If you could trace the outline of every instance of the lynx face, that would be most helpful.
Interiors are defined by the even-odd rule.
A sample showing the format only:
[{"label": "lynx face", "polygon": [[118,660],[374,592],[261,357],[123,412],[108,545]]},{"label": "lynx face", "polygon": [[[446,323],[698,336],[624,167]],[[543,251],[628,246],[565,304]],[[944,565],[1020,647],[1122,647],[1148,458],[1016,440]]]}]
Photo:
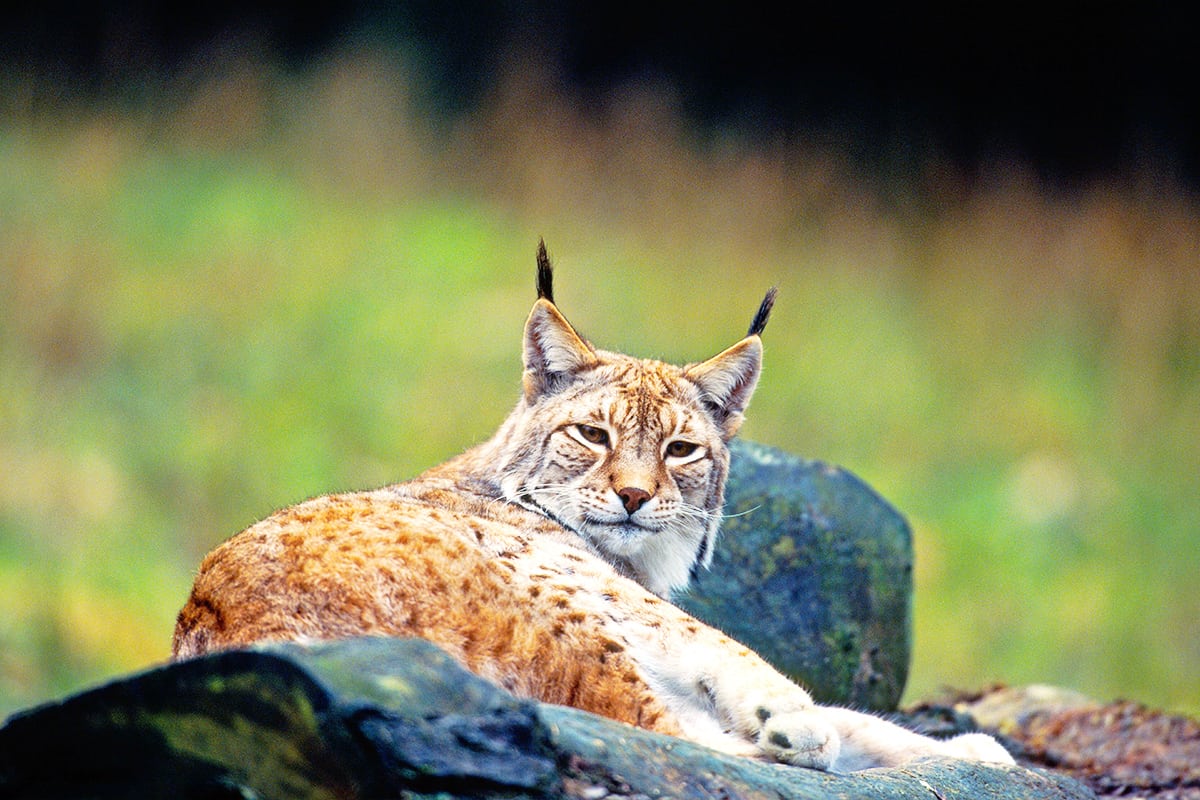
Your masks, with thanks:
[{"label": "lynx face", "polygon": [[[542,514],[580,536],[609,561],[662,597],[686,586],[693,571],[709,564],[720,519],[729,458],[726,443],[737,432],[760,371],[762,348],[756,329],[738,343],[707,361],[684,367],[598,350],[582,339],[554,306],[547,283],[525,327],[523,396],[494,441],[505,443],[498,457],[500,487],[506,499]],[[764,323],[774,297],[770,294],[755,324]]]},{"label": "lynx face", "polygon": [[545,515],[580,535],[608,559],[628,567],[655,592],[662,594],[686,584],[692,570],[708,564],[720,518],[728,460],[723,430],[703,403],[701,389],[680,367],[597,352],[598,364],[557,392],[537,398],[522,415],[529,428],[500,483],[509,499]]}]

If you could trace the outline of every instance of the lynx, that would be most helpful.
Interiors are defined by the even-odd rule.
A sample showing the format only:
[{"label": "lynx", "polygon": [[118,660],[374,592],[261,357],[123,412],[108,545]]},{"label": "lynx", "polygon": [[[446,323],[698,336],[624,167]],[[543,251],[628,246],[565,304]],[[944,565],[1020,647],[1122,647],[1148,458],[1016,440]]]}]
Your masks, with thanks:
[{"label": "lynx", "polygon": [[524,329],[522,395],[493,438],[406,483],[365,492],[323,496],[279,511],[218,546],[203,562],[174,632],[173,657],[180,659],[260,642],[379,635],[430,639],[471,670],[521,696],[574,707],[736,754],[817,769],[844,771],[939,755],[1011,763],[1009,754],[989,736],[973,733],[945,741],[931,740],[871,715],[814,704],[809,695],[739,643],[694,619],[668,601],[713,557],[729,463],[727,442],[736,434],[760,374],[763,330],[775,299],[774,289],[766,295],[745,338],[706,361],[681,367],[597,349],[578,334],[553,303],[551,263],[539,242],[536,299]]}]

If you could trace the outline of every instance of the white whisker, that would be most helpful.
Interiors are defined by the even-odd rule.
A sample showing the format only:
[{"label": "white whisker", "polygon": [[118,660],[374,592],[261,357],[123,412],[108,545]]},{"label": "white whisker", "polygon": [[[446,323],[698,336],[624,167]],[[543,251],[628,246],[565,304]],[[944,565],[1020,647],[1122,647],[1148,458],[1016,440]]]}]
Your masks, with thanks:
[{"label": "white whisker", "polygon": [[743,511],[735,513],[721,513],[720,515],[722,519],[729,519],[750,514],[762,508],[762,505],[757,505]]}]

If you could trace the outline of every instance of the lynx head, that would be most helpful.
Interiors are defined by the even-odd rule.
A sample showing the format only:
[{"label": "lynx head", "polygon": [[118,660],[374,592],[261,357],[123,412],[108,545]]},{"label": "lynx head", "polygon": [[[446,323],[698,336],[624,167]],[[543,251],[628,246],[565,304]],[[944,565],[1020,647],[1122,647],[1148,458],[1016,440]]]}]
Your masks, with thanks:
[{"label": "lynx head", "polygon": [[596,349],[576,332],[553,302],[550,262],[541,243],[538,254],[538,298],[525,325],[523,396],[496,438],[505,446],[500,461],[500,484],[506,499],[543,514],[581,536],[597,552],[652,591],[663,596],[686,586],[693,571],[710,563],[721,514],[729,457],[726,443],[736,434],[760,374],[762,351],[760,335],[774,302],[775,290],[767,293],[746,338],[706,361],[681,367]]}]

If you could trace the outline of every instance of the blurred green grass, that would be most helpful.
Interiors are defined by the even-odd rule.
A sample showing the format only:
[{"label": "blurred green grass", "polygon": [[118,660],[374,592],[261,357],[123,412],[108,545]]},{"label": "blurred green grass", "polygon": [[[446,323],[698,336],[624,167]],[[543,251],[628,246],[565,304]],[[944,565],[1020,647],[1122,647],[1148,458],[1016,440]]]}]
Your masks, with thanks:
[{"label": "blurred green grass", "polygon": [[1015,160],[967,176],[937,164],[899,190],[857,174],[840,155],[795,143],[753,143],[688,130],[667,94],[632,87],[588,113],[519,69],[478,114],[434,124],[409,102],[404,77],[388,59],[352,51],[298,76],[234,61],[204,80],[125,103],[49,108],[7,97],[0,139],[0,714],[166,658],[174,618],[204,551],[275,508],[314,494],[400,481],[488,436],[517,397],[520,329],[531,300],[534,244],[544,234],[558,265],[559,305],[600,346],[680,361],[708,356],[741,335],[765,287],[778,283],[783,293],[766,337],[767,367],[744,436],[855,470],[911,518],[918,548],[915,655],[908,697],[995,681],[1050,683],[1200,713],[1200,562],[1195,541],[1200,529],[1200,212],[1193,196],[1158,173],[1132,173],[1066,193],[1045,188]]}]

